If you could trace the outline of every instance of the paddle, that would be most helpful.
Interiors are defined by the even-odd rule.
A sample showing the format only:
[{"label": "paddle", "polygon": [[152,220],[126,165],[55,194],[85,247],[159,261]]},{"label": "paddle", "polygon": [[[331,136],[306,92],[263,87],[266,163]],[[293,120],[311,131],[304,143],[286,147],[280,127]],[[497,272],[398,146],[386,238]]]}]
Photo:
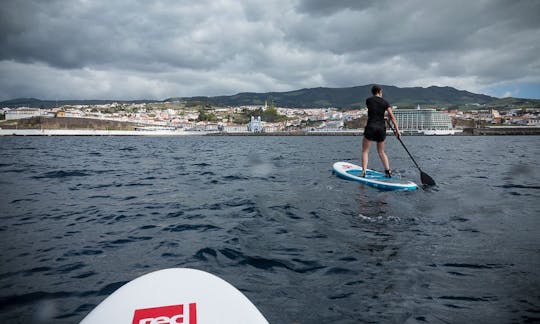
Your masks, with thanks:
[{"label": "paddle", "polygon": [[[401,138],[396,136],[396,137],[402,145],[414,163],[420,172],[421,180],[421,181],[423,185],[432,186],[436,184],[434,180],[429,175],[422,171],[418,164],[413,157],[401,139]],[[388,124],[394,133],[395,134],[396,132],[390,121],[391,120],[387,120]]]}]

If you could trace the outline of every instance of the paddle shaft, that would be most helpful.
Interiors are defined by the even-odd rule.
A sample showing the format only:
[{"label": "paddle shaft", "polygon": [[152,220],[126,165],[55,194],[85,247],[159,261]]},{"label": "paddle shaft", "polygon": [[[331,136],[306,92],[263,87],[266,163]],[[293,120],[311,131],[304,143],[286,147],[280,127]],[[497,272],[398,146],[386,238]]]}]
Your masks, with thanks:
[{"label": "paddle shaft", "polygon": [[[400,137],[400,136],[395,135],[404,148],[413,162],[420,172],[421,180],[423,185],[425,185],[432,186],[436,184],[434,180],[429,175],[422,171],[418,164],[403,142],[402,141]],[[393,127],[390,121],[388,121],[388,123],[393,132],[396,133],[396,131]]]},{"label": "paddle shaft", "polygon": [[[414,158],[405,145],[402,141],[401,138],[396,135],[397,138],[408,154],[413,162],[414,162],[415,166],[422,172],[422,171],[418,164],[415,160]],[[396,133],[396,132],[390,120],[387,120],[388,124],[394,133]]]}]

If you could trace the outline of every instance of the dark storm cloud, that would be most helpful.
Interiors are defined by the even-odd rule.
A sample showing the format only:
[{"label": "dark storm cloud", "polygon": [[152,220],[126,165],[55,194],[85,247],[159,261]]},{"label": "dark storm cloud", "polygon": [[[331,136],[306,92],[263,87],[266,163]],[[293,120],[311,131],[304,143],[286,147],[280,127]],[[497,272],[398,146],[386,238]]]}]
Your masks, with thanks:
[{"label": "dark storm cloud", "polygon": [[[2,35],[2,43],[8,45],[0,49],[0,58],[26,62],[42,62],[60,68],[77,68],[97,64],[130,64],[158,62],[179,66],[207,66],[212,63],[210,55],[199,55],[193,57],[185,53],[201,54],[187,51],[189,39],[182,39],[182,31],[188,30],[194,26],[194,17],[189,15],[189,10],[177,16],[165,6],[156,6],[144,1],[137,3],[130,2],[84,1],[60,1],[50,2],[13,1],[6,4],[2,19],[2,29],[13,31]],[[183,41],[183,55],[173,55],[169,50],[172,42]]]},{"label": "dark storm cloud", "polygon": [[[465,51],[478,46],[496,46],[515,37],[522,37],[521,31],[532,30],[538,37],[540,3],[532,1],[508,1],[504,2],[490,1],[451,1],[383,1],[373,2],[372,6],[366,6],[364,2],[357,2],[364,5],[354,5],[356,1],[303,1],[300,6],[306,14],[312,14],[317,18],[301,20],[294,29],[300,41],[306,39],[311,45],[320,49],[328,48],[335,52],[368,51],[378,56],[385,52],[391,55],[413,52]],[[322,12],[326,12],[329,7],[331,14],[322,17],[317,16]],[[308,31],[314,31],[311,37],[307,36]],[[311,7],[311,11],[304,10]]]},{"label": "dark storm cloud", "polygon": [[282,0],[263,2],[254,0],[192,1],[48,1],[3,1],[0,23],[0,97],[4,99],[25,95],[49,98],[53,96],[70,97],[161,98],[180,95],[207,95],[230,94],[242,91],[278,91],[317,86],[349,86],[374,82],[410,86],[448,85],[472,91],[480,91],[491,86],[515,82],[540,83],[539,30],[540,1],[351,1],[288,1]]},{"label": "dark storm cloud", "polygon": [[[414,73],[407,78],[421,80],[425,76],[427,82],[438,84],[437,80],[455,79],[451,84],[458,86],[471,87],[475,90],[489,83],[520,78],[535,78],[538,83],[538,44],[540,40],[540,2],[534,1],[388,1],[364,2],[336,1],[332,2],[318,1],[301,1],[298,6],[299,10],[315,19],[299,22],[293,29],[292,34],[307,47],[319,51],[327,49],[339,55],[344,55],[352,65],[369,62],[382,65],[394,61],[384,72],[392,72],[398,83],[408,80],[399,72]],[[314,29],[318,33],[310,33]]]},{"label": "dark storm cloud", "polygon": [[352,10],[359,11],[367,9],[384,1],[370,0],[361,1],[353,0],[339,0],[335,1],[319,0],[303,0],[298,3],[297,7],[299,12],[302,12],[317,15],[326,15],[345,10]]}]

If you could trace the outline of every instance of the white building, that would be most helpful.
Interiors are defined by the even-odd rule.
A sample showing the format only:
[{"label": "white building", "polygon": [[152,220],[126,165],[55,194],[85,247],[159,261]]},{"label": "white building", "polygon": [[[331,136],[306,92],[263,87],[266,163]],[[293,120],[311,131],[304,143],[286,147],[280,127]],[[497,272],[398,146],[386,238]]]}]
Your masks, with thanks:
[{"label": "white building", "polygon": [[525,125],[529,126],[533,126],[537,127],[540,126],[540,118],[538,117],[534,117],[536,118],[531,118],[527,120],[527,124]]},{"label": "white building", "polygon": [[263,127],[262,123],[261,118],[260,116],[255,119],[254,116],[251,116],[251,118],[250,122],[247,127],[249,132],[261,132],[263,131]]},{"label": "white building", "polygon": [[452,122],[450,117],[448,114],[431,109],[422,109],[418,108],[416,109],[397,109],[394,111],[400,130],[405,133],[410,133],[439,134],[452,134],[455,132],[452,126]]},{"label": "white building", "polygon": [[220,129],[224,132],[229,133],[247,133],[248,131],[245,126],[246,125],[226,125],[228,126],[224,126]]},{"label": "white building", "polygon": [[43,115],[41,109],[37,108],[21,107],[23,108],[19,108],[5,111],[5,116],[6,120],[11,120],[27,118],[36,117]]}]

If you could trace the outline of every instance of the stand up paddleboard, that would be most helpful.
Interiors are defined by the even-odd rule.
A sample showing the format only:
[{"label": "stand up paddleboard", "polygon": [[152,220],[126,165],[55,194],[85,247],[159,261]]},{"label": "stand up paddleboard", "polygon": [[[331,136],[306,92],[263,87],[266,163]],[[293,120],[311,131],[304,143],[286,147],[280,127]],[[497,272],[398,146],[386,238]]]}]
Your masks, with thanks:
[{"label": "stand up paddleboard", "polygon": [[348,162],[336,162],[333,166],[334,172],[340,177],[345,179],[359,182],[383,190],[415,190],[419,188],[414,182],[403,180],[394,176],[389,178],[385,176],[385,174],[374,170],[366,169],[366,177],[361,177],[362,171],[362,167]]},{"label": "stand up paddleboard", "polygon": [[81,324],[125,323],[140,324],[159,324],[164,323],[203,324],[226,323],[235,324],[239,323],[250,324],[268,324],[268,322],[255,306],[237,289],[217,276],[198,270],[183,268],[171,268],[150,273],[137,278],[121,287],[102,302],[83,319]]}]

